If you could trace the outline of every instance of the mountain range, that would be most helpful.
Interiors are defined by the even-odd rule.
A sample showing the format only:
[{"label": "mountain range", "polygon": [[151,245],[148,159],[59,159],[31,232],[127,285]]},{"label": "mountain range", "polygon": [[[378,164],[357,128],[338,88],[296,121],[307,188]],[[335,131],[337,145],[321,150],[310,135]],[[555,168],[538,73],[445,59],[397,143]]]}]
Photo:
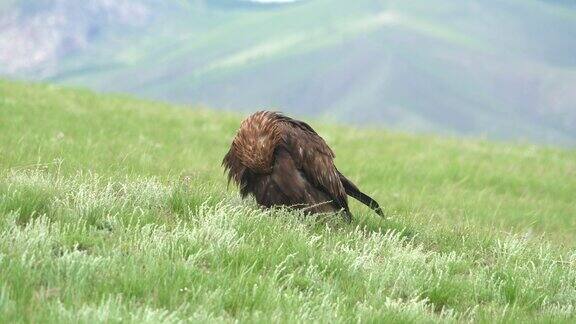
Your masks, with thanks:
[{"label": "mountain range", "polygon": [[188,1],[126,0],[0,0],[0,73],[3,77],[85,86],[102,92],[125,92],[148,98],[180,103],[194,103],[227,110],[251,111],[259,109],[277,109],[293,115],[363,125],[393,128],[406,131],[489,137],[495,139],[529,141],[558,145],[574,145],[576,141],[576,5],[567,0],[474,0],[460,1],[438,0],[369,0],[341,1],[329,0],[273,1],[196,0]]}]

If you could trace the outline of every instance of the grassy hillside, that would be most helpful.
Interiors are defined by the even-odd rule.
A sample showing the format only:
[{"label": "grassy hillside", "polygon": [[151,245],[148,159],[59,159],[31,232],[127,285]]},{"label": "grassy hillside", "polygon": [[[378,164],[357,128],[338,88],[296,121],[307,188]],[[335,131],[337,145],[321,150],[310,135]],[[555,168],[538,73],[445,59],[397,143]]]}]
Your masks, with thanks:
[{"label": "grassy hillside", "polygon": [[200,102],[213,107],[249,110],[253,107],[281,107],[290,112],[361,124],[368,123],[414,131],[487,136],[502,139],[526,139],[540,143],[576,144],[576,55],[576,8],[557,1],[525,0],[486,1],[416,0],[411,1],[363,0],[349,1],[317,0],[279,6],[238,5],[239,1],[168,1],[132,0],[116,2],[93,0],[89,6],[75,0],[53,1],[11,1],[5,15],[0,14],[0,73],[61,83],[87,86],[96,90],[133,93],[150,98],[181,102]]},{"label": "grassy hillside", "polygon": [[325,322],[373,321],[388,320],[422,322],[477,320],[521,321],[572,321],[576,319],[576,246],[575,233],[576,152],[532,146],[514,146],[359,130],[310,122],[336,150],[338,168],[381,202],[388,217],[381,219],[362,206],[353,203],[354,222],[349,226],[337,219],[319,220],[283,210],[262,211],[251,201],[240,201],[235,188],[227,188],[219,165],[241,117],[194,109],[185,109],[118,96],[98,96],[91,92],[0,81],[0,322],[94,322],[176,322],[180,320],[320,321]]}]

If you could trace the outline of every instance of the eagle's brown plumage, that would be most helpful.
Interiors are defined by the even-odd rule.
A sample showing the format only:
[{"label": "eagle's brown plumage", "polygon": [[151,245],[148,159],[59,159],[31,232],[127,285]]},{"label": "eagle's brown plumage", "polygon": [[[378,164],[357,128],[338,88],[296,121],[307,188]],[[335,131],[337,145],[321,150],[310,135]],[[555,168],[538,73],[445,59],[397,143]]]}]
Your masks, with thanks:
[{"label": "eagle's brown plumage", "polygon": [[253,114],[243,121],[222,164],[228,172],[228,181],[232,180],[239,185],[242,197],[252,194],[259,204],[268,207],[280,205],[300,208],[312,213],[333,212],[342,211],[347,221],[352,221],[348,205],[347,195],[352,196],[370,207],[382,216],[383,214],[377,202],[362,192],[336,169],[333,160],[335,156],[324,140],[306,123],[285,116],[277,112],[261,111]]}]

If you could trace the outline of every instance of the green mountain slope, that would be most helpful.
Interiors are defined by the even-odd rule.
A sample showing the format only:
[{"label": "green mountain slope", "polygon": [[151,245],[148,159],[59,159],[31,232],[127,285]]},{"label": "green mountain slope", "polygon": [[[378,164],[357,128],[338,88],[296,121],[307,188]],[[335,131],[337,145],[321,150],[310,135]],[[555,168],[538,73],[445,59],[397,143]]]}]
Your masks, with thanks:
[{"label": "green mountain slope", "polygon": [[510,146],[479,142],[413,136],[327,125],[309,121],[336,151],[338,168],[381,202],[388,217],[381,219],[359,204],[353,203],[354,222],[349,226],[336,218],[317,219],[282,210],[262,211],[251,201],[240,201],[236,189],[227,187],[219,164],[241,119],[237,116],[137,100],[121,96],[99,96],[87,91],[65,89],[51,85],[30,85],[0,81],[0,298],[0,322],[98,322],[257,321],[290,322],[294,320],[332,322],[369,321],[432,322],[459,321],[574,321],[576,300],[574,238],[576,152],[531,146]]},{"label": "green mountain slope", "polygon": [[[384,125],[404,130],[482,136],[503,139],[517,139],[556,144],[574,144],[576,137],[576,8],[558,1],[447,1],[387,1],[375,0],[341,1],[315,0],[280,6],[239,5],[237,1],[196,1],[162,2],[132,0],[115,6],[99,0],[89,9],[77,2],[61,1],[57,7],[49,1],[34,2],[33,11],[28,2],[19,2],[21,15],[14,19],[13,30],[24,39],[31,39],[30,34],[37,35],[35,42],[21,44],[21,48],[28,49],[55,35],[56,42],[39,48],[46,61],[29,61],[36,56],[6,49],[5,53],[17,53],[4,59],[4,72],[14,76],[84,85],[102,91],[127,92],[150,98],[246,111],[258,107],[276,107],[289,113],[363,124]],[[37,34],[26,29],[41,17],[61,17],[65,23],[49,26],[59,32],[44,35],[50,29],[40,23]],[[23,68],[9,70],[9,64],[20,60]]]}]

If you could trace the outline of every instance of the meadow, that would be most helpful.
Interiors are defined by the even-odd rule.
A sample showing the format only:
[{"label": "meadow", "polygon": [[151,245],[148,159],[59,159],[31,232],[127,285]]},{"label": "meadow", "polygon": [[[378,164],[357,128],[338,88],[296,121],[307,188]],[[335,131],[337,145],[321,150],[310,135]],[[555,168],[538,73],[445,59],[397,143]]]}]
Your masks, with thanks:
[{"label": "meadow", "polygon": [[233,185],[228,187],[220,163],[243,116],[194,107],[174,106],[117,95],[100,95],[84,90],[0,81],[0,322],[74,323],[79,322],[270,322],[572,322],[576,320],[576,151],[570,149],[415,135],[310,122],[335,150],[337,167],[382,204],[386,217],[382,219],[360,204],[352,202],[353,221],[350,225],[335,217],[311,217],[285,209],[260,210],[252,200],[242,201]]}]

